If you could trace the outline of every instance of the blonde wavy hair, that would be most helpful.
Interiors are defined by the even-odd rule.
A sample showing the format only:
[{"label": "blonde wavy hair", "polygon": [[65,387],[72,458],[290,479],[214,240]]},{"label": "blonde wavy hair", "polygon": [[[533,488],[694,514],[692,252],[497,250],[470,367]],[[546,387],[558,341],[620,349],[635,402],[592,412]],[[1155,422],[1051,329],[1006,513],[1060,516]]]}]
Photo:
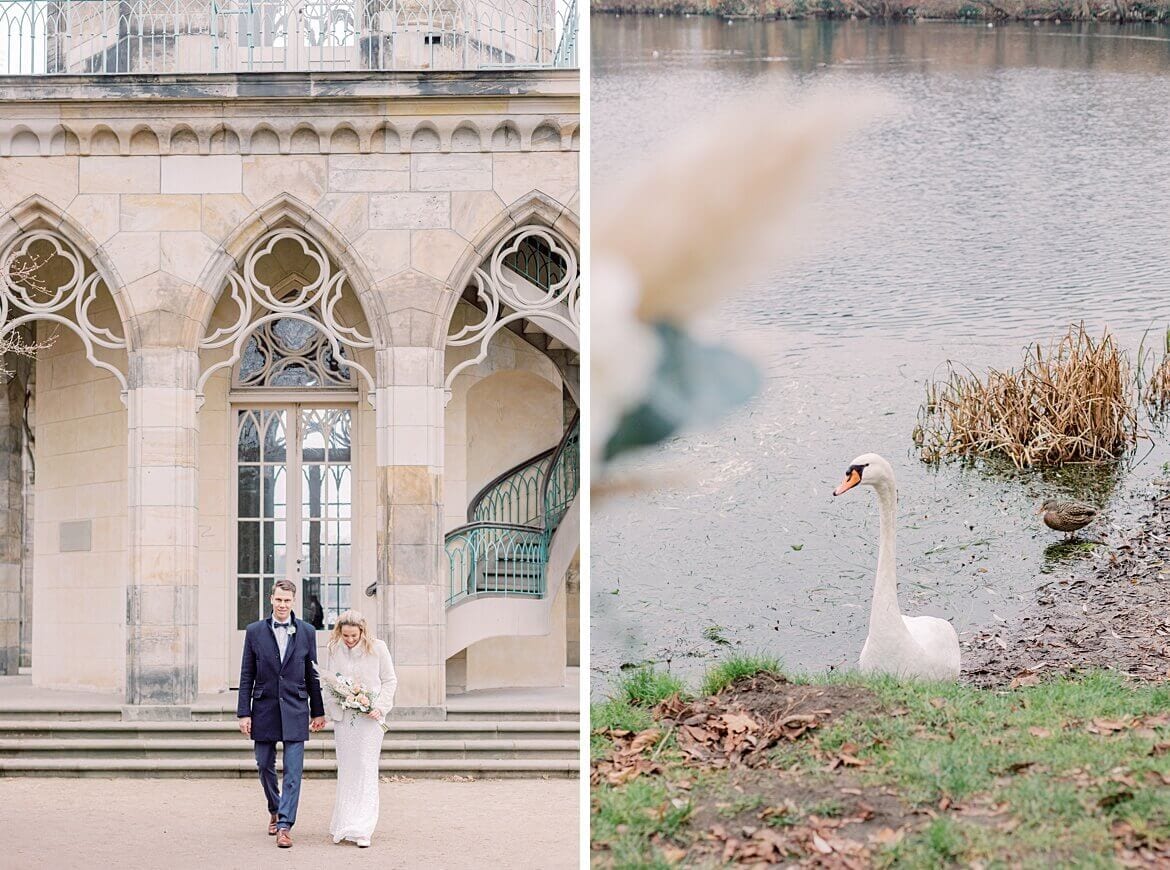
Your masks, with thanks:
[{"label": "blonde wavy hair", "polygon": [[355,627],[360,630],[361,636],[358,644],[365,653],[370,654],[374,653],[374,643],[369,631],[366,618],[359,612],[351,609],[346,611],[339,615],[332,629],[328,645],[330,652],[335,651],[339,645],[344,643],[342,636],[342,629],[347,626]]}]

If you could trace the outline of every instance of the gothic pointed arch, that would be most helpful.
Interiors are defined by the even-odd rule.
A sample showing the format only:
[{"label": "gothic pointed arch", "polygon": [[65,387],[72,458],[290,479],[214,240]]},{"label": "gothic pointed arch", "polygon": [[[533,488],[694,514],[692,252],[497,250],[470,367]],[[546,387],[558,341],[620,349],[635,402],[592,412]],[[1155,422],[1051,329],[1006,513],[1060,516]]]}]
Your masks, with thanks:
[{"label": "gothic pointed arch", "polygon": [[[579,228],[575,215],[561,203],[539,191],[532,191],[504,211],[477,236],[472,247],[453,270],[447,285],[455,289],[440,322],[447,326],[446,347],[470,347],[474,353],[451,368],[443,385],[448,392],[460,373],[487,360],[492,340],[505,328],[531,340],[530,325],[545,336],[543,350],[556,347],[580,354],[580,297]],[[482,316],[458,327],[453,324],[456,305],[461,299],[472,304]]]},{"label": "gothic pointed arch", "polygon": [[[121,282],[113,265],[84,229],[45,199],[32,195],[8,211],[0,229],[0,339],[38,320],[57,324],[73,332],[81,341],[90,363],[114,376],[124,392],[128,387],[128,356],[135,346],[134,318],[129,298],[121,292]],[[112,298],[117,323],[104,326],[96,323],[90,311],[103,292]],[[120,365],[99,357],[99,348],[116,352]]]},{"label": "gothic pointed arch", "polygon": [[[199,393],[214,373],[230,366],[239,378],[241,359],[249,367],[249,377],[265,378],[292,365],[304,367],[315,361],[318,382],[345,382],[354,374],[363,382],[368,400],[373,404],[375,384],[373,374],[356,360],[358,351],[380,347],[377,295],[370,291],[369,272],[334,226],[295,197],[281,196],[257,210],[228,237],[199,280],[202,289],[189,316],[200,325],[200,350],[227,349],[227,355],[202,367],[198,385]],[[366,325],[362,329],[339,314],[342,297],[351,293],[360,307]],[[211,322],[214,309],[224,300],[229,300],[233,314],[229,323],[215,327]],[[273,362],[277,351],[305,358]],[[292,335],[298,336],[296,348],[288,343]]]}]

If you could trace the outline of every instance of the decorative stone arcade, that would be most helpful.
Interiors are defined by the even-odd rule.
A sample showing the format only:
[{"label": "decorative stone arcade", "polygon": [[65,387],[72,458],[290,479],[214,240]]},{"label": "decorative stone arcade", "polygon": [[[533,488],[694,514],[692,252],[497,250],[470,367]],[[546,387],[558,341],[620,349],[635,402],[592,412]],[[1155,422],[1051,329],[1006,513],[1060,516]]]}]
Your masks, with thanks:
[{"label": "decorative stone arcade", "polygon": [[[446,516],[467,508],[445,502],[445,406],[454,377],[485,363],[489,345],[518,341],[516,326],[576,337],[578,86],[576,70],[533,69],[438,73],[325,73],[0,77],[0,262],[5,335],[33,328],[42,343],[35,376],[36,506],[33,573],[32,676],[36,685],[120,692],[142,715],[172,715],[204,693],[234,686],[234,640],[241,625],[258,616],[273,578],[290,575],[301,585],[300,614],[324,627],[347,605],[376,611],[379,633],[390,641],[400,678],[399,708],[434,716],[445,704]],[[572,275],[543,295],[509,281],[499,265],[520,238],[536,237]],[[6,531],[0,629],[14,622],[10,555]],[[547,380],[571,395],[575,387],[549,362]],[[19,655],[4,633],[1,664],[11,672]],[[477,328],[465,330],[467,301],[478,298]],[[24,394],[10,390],[9,425]]]}]

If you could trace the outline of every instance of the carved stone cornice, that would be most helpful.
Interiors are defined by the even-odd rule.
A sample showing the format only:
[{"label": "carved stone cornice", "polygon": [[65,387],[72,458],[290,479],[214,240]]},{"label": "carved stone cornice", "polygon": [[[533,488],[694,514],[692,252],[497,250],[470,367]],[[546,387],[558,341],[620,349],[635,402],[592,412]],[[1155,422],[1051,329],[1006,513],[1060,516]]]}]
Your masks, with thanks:
[{"label": "carved stone cornice", "polygon": [[64,155],[362,153],[573,151],[579,150],[579,77],[576,71],[542,70],[441,73],[255,73],[247,74],[0,77],[0,157]]}]

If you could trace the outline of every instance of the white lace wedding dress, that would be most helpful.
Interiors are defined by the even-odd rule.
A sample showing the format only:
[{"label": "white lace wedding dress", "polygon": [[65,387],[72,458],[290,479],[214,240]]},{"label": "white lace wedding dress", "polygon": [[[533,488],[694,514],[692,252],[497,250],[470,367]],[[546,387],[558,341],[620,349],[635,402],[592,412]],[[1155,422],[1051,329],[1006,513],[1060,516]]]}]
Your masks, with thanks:
[{"label": "white lace wedding dress", "polygon": [[[361,845],[368,845],[379,817],[379,759],[384,731],[379,723],[365,715],[344,709],[327,694],[326,711],[333,723],[338,771],[336,799],[330,829],[335,844],[347,839]],[[323,672],[330,675],[337,673],[357,679],[363,687],[379,687],[374,705],[386,715],[392,709],[397,680],[388,648],[382,640],[375,640],[373,654],[364,654],[359,643],[352,651],[342,643],[328,653]]]}]

